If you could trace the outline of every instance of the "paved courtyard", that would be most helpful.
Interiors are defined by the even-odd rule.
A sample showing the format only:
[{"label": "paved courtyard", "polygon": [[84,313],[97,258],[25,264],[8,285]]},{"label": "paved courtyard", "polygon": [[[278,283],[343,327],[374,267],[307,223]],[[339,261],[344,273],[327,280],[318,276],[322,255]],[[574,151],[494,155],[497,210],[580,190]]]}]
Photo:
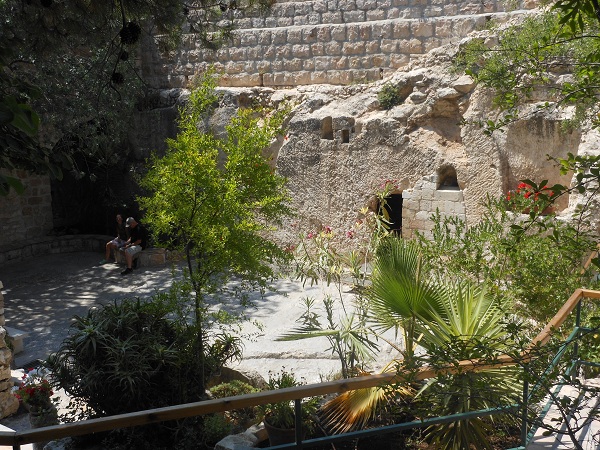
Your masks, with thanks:
[{"label": "paved courtyard", "polygon": [[[90,307],[108,303],[128,297],[144,297],[169,288],[173,279],[173,272],[177,277],[180,272],[178,266],[144,267],[127,276],[119,275],[123,267],[114,264],[98,265],[103,255],[87,252],[46,255],[0,266],[0,280],[4,284],[5,312],[7,326],[27,332],[23,353],[16,355],[14,367],[21,367],[32,360],[45,358],[58,347],[67,335],[73,316],[85,314]],[[243,332],[254,337],[245,340],[244,359],[238,367],[245,369],[254,369],[267,378],[269,371],[279,370],[282,366],[305,378],[307,382],[318,382],[321,378],[339,370],[339,363],[328,349],[329,345],[325,338],[288,342],[276,342],[276,337],[296,326],[295,321],[303,311],[301,298],[313,295],[318,301],[324,293],[323,286],[303,287],[300,282],[282,279],[275,284],[276,292],[268,292],[262,297],[255,294],[252,298],[256,306],[247,310],[248,317],[264,325],[262,332],[250,324],[245,325]],[[381,356],[384,361],[391,356],[389,347]],[[225,305],[224,308],[236,308],[236,305]]]},{"label": "paved courtyard", "polygon": [[[13,366],[18,369],[37,359],[43,359],[56,350],[67,335],[74,315],[85,315],[90,307],[105,304],[128,297],[146,297],[157,291],[168,290],[174,278],[181,276],[180,266],[143,267],[126,276],[119,275],[123,267],[114,264],[100,265],[101,254],[85,252],[41,256],[17,262],[0,265],[0,279],[4,286],[2,290],[5,301],[5,314],[7,326],[27,333],[24,343],[24,351],[16,355]],[[285,279],[275,282],[276,291],[251,297],[256,306],[246,311],[249,318],[262,324],[262,331],[249,323],[243,326],[242,334],[252,337],[244,339],[244,359],[232,367],[243,370],[254,370],[267,379],[270,371],[291,370],[308,383],[318,382],[339,371],[340,364],[329,349],[328,341],[324,338],[279,343],[276,338],[296,325],[295,321],[303,311],[302,298],[309,296],[321,299],[327,289],[321,286],[305,287],[299,282]],[[0,424],[16,430],[29,428],[27,414],[1,420]],[[388,346],[380,355],[382,363],[395,354]],[[234,304],[220,306],[232,310],[240,307]]]}]

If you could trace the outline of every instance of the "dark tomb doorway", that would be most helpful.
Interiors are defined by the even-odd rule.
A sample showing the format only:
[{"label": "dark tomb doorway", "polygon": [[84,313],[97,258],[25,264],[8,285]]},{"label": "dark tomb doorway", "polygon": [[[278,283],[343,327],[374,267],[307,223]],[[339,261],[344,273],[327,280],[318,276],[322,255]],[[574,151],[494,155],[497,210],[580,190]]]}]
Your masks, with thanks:
[{"label": "dark tomb doorway", "polygon": [[395,193],[386,198],[386,202],[384,207],[386,211],[389,218],[390,226],[390,230],[396,234],[401,235],[402,225],[402,209],[403,199],[401,193]]}]

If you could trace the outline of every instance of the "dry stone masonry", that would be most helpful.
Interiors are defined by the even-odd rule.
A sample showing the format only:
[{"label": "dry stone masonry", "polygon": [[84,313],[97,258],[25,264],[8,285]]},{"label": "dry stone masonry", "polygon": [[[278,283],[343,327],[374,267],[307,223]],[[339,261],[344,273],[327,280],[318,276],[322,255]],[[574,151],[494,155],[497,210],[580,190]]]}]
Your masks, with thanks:
[{"label": "dry stone masonry", "polygon": [[460,0],[306,0],[306,1],[277,1],[266,16],[244,17],[239,10],[228,10],[236,19],[237,30],[231,43],[216,51],[204,49],[194,34],[186,34],[182,47],[176,51],[160,51],[159,40],[147,40],[142,57],[142,74],[151,84],[161,88],[188,87],[193,76],[212,64],[225,73],[222,86],[294,86],[314,84],[341,84],[362,83],[382,79],[407,64],[417,56],[451,42],[457,42],[475,30],[484,28],[490,20],[503,21],[513,14],[522,14],[536,5],[534,0],[515,1],[513,12],[507,12],[503,0],[478,1]]},{"label": "dry stone masonry", "polygon": [[463,194],[458,186],[441,186],[437,174],[422,178],[418,181],[413,188],[402,191],[403,202],[402,206],[403,226],[403,237],[410,238],[417,230],[427,237],[431,237],[431,232],[433,228],[433,223],[431,220],[432,213],[438,212],[442,215],[456,217],[464,221],[466,220],[466,212]]},{"label": "dry stone masonry", "polygon": [[5,197],[0,197],[0,248],[3,244],[18,241],[24,241],[37,238],[46,234],[52,227],[51,189],[49,176],[32,174],[20,170],[8,174],[18,177],[26,187],[24,193],[20,195],[13,190]]},{"label": "dry stone masonry", "polygon": [[12,353],[6,342],[6,335],[4,311],[4,298],[2,292],[3,284],[0,280],[0,419],[14,414],[19,409],[19,402],[12,392],[13,382],[12,382],[10,365],[12,360]]}]

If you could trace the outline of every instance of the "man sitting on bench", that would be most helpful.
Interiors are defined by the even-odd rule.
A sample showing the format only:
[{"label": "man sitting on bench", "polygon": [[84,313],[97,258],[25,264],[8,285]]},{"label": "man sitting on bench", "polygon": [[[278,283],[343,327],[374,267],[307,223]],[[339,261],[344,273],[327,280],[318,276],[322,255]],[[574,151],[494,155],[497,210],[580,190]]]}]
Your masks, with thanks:
[{"label": "man sitting on bench", "polygon": [[130,236],[125,245],[118,250],[124,253],[126,259],[127,267],[120,275],[126,275],[132,272],[132,267],[135,254],[136,255],[146,248],[147,244],[147,230],[131,216],[126,221],[126,226],[129,230]]}]

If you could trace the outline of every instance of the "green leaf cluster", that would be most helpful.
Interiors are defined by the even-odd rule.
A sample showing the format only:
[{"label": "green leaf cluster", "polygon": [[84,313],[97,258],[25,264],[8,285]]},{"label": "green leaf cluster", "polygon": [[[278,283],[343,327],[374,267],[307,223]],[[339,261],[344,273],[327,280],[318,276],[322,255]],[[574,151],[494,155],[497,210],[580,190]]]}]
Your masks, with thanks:
[{"label": "green leaf cluster", "polygon": [[285,187],[285,179],[275,173],[273,162],[266,159],[262,154],[281,132],[285,111],[269,112],[262,110],[240,110],[226,128],[226,137],[220,139],[209,130],[201,130],[198,123],[210,113],[217,98],[214,89],[217,77],[209,73],[191,94],[187,106],[181,110],[177,137],[168,141],[168,150],[164,156],[154,155],[149,162],[149,170],[141,180],[141,185],[149,194],[138,199],[141,207],[145,212],[145,222],[153,232],[158,242],[186,253],[191,278],[198,295],[220,285],[232,274],[237,274],[247,281],[262,284],[274,273],[272,264],[287,256],[285,252],[268,237],[268,232],[285,217],[291,214],[290,198]]},{"label": "green leaf cluster", "polygon": [[[66,1],[35,1],[5,0],[0,3],[0,17],[4,18],[0,32],[0,168],[17,168],[48,173],[61,180],[63,170],[71,170],[76,180],[88,175],[91,181],[107,179],[107,169],[114,166],[127,155],[125,143],[137,102],[153,88],[142,81],[135,62],[139,44],[144,34],[156,36],[162,50],[178,48],[183,30],[193,33],[198,41],[211,48],[216,48],[226,42],[238,17],[234,12],[239,10],[264,12],[271,4],[270,0],[236,0],[224,2],[189,1],[184,4],[177,0],[120,0],[112,2]],[[0,194],[8,192],[9,187],[23,188],[15,179],[0,176]]]},{"label": "green leaf cluster", "polygon": [[[506,351],[510,344],[503,322],[507,306],[507,299],[487,290],[485,285],[455,276],[448,277],[438,274],[425,264],[427,257],[413,241],[390,238],[380,247],[373,265],[372,288],[369,292],[375,318],[386,328],[403,328],[405,346],[404,359],[397,364],[401,373],[425,366],[439,369],[438,375],[421,385],[411,408],[420,417],[443,416],[511,404],[518,398],[520,390],[514,373],[509,369],[447,374],[443,369],[465,360],[491,361]],[[491,448],[489,443],[490,423],[480,418],[466,420],[458,420],[449,425],[432,426],[427,431],[427,438],[440,449]],[[417,346],[425,350],[422,355],[416,352]]]},{"label": "green leaf cluster", "polygon": [[[599,22],[594,2],[585,0],[556,1],[554,7],[536,15],[527,16],[519,23],[504,29],[497,29],[497,44],[491,46],[482,39],[476,39],[465,45],[456,60],[456,68],[470,75],[479,83],[494,90],[494,105],[508,113],[504,118],[492,120],[483,126],[491,132],[515,120],[519,115],[519,107],[536,101],[539,109],[546,109],[564,105],[573,105],[576,111],[572,122],[576,125],[589,119],[598,127],[598,105],[596,100],[600,83],[600,74],[597,68],[600,57]],[[540,103],[537,99],[540,93],[546,97],[546,103]]]},{"label": "green leaf cluster", "polygon": [[443,217],[438,211],[432,217],[434,225],[433,239],[418,235],[419,244],[429,267],[434,271],[453,277],[466,277],[475,282],[484,281],[495,295],[505,297],[522,316],[534,318],[541,323],[546,323],[576,288],[590,284],[592,273],[582,268],[586,256],[597,247],[593,236],[583,231],[578,222],[572,223],[560,220],[553,214],[545,216],[533,211],[531,215],[524,216],[506,210],[507,204],[505,199],[495,200],[488,197],[483,218],[477,223],[469,225],[457,218]]},{"label": "green leaf cluster", "polygon": [[399,87],[391,83],[387,83],[382,86],[381,90],[377,94],[380,105],[382,109],[388,110],[396,106],[401,104],[404,100],[406,96],[402,95]]}]

